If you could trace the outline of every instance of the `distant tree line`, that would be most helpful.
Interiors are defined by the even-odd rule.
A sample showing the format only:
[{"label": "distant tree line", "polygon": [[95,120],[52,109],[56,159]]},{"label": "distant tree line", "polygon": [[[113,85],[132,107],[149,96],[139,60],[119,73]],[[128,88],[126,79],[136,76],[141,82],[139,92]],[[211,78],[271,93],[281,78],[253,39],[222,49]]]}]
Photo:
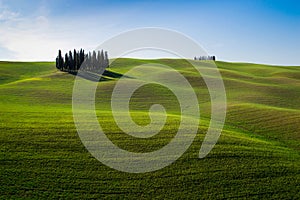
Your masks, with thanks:
[{"label": "distant tree line", "polygon": [[105,69],[109,67],[109,62],[108,53],[103,51],[104,50],[90,52],[86,55],[83,49],[77,52],[75,48],[74,51],[70,51],[63,56],[61,50],[58,51],[58,55],[56,59],[56,68],[62,71],[71,73],[76,74],[83,63],[84,63],[84,70],[97,73],[102,73]]},{"label": "distant tree line", "polygon": [[215,61],[216,59],[216,57],[214,56],[202,56],[196,57],[195,55],[194,60],[211,60]]}]

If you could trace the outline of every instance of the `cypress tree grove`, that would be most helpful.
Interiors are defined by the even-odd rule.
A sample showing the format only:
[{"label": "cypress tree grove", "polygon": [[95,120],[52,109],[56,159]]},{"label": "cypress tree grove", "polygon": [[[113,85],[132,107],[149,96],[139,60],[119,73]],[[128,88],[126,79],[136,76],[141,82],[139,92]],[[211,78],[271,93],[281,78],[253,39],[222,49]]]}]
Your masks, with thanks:
[{"label": "cypress tree grove", "polygon": [[214,56],[202,56],[196,57],[195,55],[194,60],[211,60],[215,61],[216,59],[216,57]]},{"label": "cypress tree grove", "polygon": [[77,52],[75,48],[74,51],[69,51],[69,52],[65,54],[64,58],[63,59],[61,50],[58,51],[58,55],[56,59],[56,67],[58,70],[74,74],[76,74],[83,63],[85,63],[85,67],[84,70],[95,73],[101,73],[106,70],[105,69],[109,67],[109,62],[108,53],[103,51],[104,50],[98,51],[88,52],[88,54],[85,54],[84,49],[79,49],[81,50]]}]

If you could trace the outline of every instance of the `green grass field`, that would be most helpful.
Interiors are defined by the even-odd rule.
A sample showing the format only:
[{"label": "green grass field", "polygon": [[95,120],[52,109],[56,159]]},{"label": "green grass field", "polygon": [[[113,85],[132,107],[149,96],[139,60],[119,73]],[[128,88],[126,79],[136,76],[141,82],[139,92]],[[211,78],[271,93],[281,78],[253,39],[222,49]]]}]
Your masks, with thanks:
[{"label": "green grass field", "polygon": [[[208,91],[203,81],[187,61],[174,59],[147,60],[127,59],[117,59],[112,64],[109,70],[116,73],[123,74],[135,66],[143,64],[164,64],[176,69],[187,78],[197,93],[201,115],[201,120],[197,135],[192,145],[184,155],[171,165],[158,171],[141,174],[133,174],[116,171],[102,164],[87,151],[81,142],[74,125],[72,111],[72,92],[75,76],[55,70],[55,63],[45,62],[34,63],[0,62],[0,160],[1,164],[0,179],[0,199],[16,199],[20,198],[35,199],[55,198],[70,199],[101,198],[136,199],[153,198],[176,199],[220,199],[227,198],[250,199],[300,199],[300,67],[288,67],[241,63],[216,62],[222,75],[226,89],[228,105],[225,126],[217,144],[206,158],[198,159],[199,150],[210,120],[210,101]],[[153,102],[163,104],[168,113],[166,124],[160,133],[152,138],[144,139],[136,139],[123,133],[116,125],[110,111],[110,99],[112,90],[119,77],[107,77],[106,81],[99,82],[96,97],[97,115],[107,135],[115,144],[124,149],[136,152],[148,152],[159,149],[168,143],[176,133],[178,127],[180,110],[176,98],[169,90],[159,85],[149,84],[136,91],[132,97],[131,112],[132,117],[137,124],[146,125],[149,121],[148,109]],[[158,76],[169,76],[168,72],[158,70]],[[204,65],[199,61],[191,61],[198,65]]]}]

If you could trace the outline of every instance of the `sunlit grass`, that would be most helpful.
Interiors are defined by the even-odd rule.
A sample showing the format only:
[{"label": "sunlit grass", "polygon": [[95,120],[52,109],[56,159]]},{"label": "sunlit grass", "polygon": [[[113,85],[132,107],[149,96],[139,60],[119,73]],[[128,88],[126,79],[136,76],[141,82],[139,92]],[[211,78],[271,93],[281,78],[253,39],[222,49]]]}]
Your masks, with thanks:
[{"label": "sunlit grass", "polygon": [[[201,115],[198,133],[192,145],[184,155],[171,165],[158,171],[142,174],[130,174],[117,171],[102,164],[90,155],[81,142],[74,125],[72,111],[72,93],[74,76],[66,73],[57,72],[53,63],[0,63],[0,141],[1,146],[0,157],[1,166],[0,177],[0,198],[26,198],[30,199],[37,198],[126,198],[130,199],[138,198],[210,199],[233,198],[266,198],[271,199],[300,198],[300,157],[299,152],[300,136],[300,78],[300,67],[284,67],[239,63],[216,62],[224,79],[228,101],[228,113],[224,129],[218,143],[209,155],[203,159],[198,158],[199,150],[209,124],[210,112],[209,94],[204,82],[185,60],[168,59],[152,60],[118,59],[111,66],[110,71],[124,74],[134,66],[151,63],[168,65],[183,74],[190,82],[197,94]],[[143,139],[137,139],[122,132],[116,125],[110,109],[111,93],[118,79],[113,77],[112,80],[100,82],[96,94],[96,105],[98,120],[108,137],[118,146],[131,152],[149,152],[160,148],[168,143],[175,135],[180,122],[180,111],[176,97],[166,88],[153,84],[146,85],[135,92],[131,101],[131,117],[137,124],[144,125],[150,123],[149,108],[153,102],[163,104],[168,114],[164,128],[154,137]],[[164,70],[161,74],[158,70],[157,75],[162,77],[171,75]],[[203,65],[198,60],[196,65]]]}]

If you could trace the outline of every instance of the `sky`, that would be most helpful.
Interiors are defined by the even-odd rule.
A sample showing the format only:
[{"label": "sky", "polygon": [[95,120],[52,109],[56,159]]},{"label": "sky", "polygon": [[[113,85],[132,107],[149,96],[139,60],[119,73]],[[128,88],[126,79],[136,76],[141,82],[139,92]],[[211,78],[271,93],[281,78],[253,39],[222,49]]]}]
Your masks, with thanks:
[{"label": "sky", "polygon": [[[83,48],[87,50],[93,50],[100,44],[112,37],[129,30],[146,27],[156,27],[174,30],[184,34],[196,41],[211,55],[216,55],[217,59],[226,61],[262,63],[280,65],[295,65],[300,66],[300,1],[296,0],[198,0],[187,0],[183,1],[175,0],[156,1],[132,0],[125,1],[107,0],[92,0],[86,1],[70,0],[0,0],[0,60],[35,61],[54,61],[59,48],[64,52],[76,48]],[[143,53],[138,56],[143,57]]]}]

